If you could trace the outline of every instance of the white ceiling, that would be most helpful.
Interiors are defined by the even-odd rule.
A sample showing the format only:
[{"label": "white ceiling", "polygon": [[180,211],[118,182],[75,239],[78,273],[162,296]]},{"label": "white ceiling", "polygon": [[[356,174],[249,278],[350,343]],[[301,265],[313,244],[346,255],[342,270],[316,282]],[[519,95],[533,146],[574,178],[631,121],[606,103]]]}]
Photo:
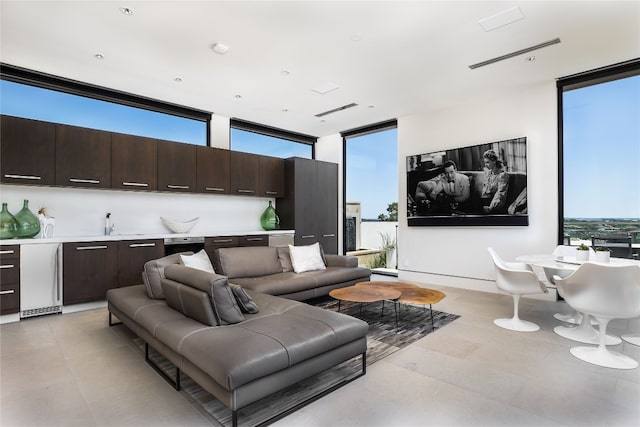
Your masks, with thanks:
[{"label": "white ceiling", "polygon": [[[322,136],[419,112],[452,107],[475,98],[490,99],[492,95],[630,59],[640,56],[640,1],[630,1],[202,1],[1,1],[0,61],[22,67],[233,117],[317,136]],[[477,21],[504,11],[517,5],[525,18],[487,33]],[[562,43],[474,70],[467,66],[556,38]],[[359,106],[326,116],[323,123],[315,114],[355,102]],[[214,53],[210,48],[215,42],[230,46],[225,56]],[[331,83],[340,87],[323,95],[311,90]],[[133,10],[132,16],[121,13],[122,6]],[[93,57],[96,52],[105,56],[101,61]],[[535,55],[535,61],[525,61],[528,55]]]}]

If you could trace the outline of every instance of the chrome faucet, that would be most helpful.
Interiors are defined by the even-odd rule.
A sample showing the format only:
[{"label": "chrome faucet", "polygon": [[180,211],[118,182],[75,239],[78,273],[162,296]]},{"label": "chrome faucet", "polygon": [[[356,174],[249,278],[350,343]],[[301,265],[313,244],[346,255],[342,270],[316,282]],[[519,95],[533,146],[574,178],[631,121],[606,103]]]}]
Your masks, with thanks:
[{"label": "chrome faucet", "polygon": [[115,225],[112,225],[110,221],[111,212],[106,214],[105,227],[105,235],[111,235],[115,228]]}]

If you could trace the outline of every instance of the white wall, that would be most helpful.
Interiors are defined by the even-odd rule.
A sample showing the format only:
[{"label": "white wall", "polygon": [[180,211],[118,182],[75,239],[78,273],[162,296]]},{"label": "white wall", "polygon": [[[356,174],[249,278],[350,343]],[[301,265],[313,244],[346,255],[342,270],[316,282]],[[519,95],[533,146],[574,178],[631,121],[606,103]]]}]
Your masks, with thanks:
[{"label": "white wall", "polygon": [[229,118],[213,114],[211,118],[210,129],[210,145],[217,148],[228,149],[230,148],[230,120]]},{"label": "white wall", "polygon": [[556,88],[554,82],[549,81],[521,89],[509,94],[471,102],[458,108],[398,118],[398,136],[400,185],[399,194],[406,195],[406,156],[525,136],[527,141],[529,226],[511,227],[407,227],[406,209],[399,209],[399,279],[496,292],[494,268],[486,249],[490,245],[507,260],[522,254],[550,253],[555,247],[557,239],[557,123]]},{"label": "white wall", "polygon": [[122,234],[146,234],[169,233],[160,220],[161,216],[178,221],[184,221],[197,217],[201,219],[190,232],[211,235],[217,232],[236,232],[243,233],[261,230],[259,218],[271,199],[238,196],[183,193],[138,192],[119,190],[104,190],[6,185],[0,186],[2,202],[7,202],[9,211],[14,214],[22,208],[24,199],[29,200],[29,208],[35,215],[40,207],[47,207],[48,215],[56,218],[55,235],[60,237],[69,236],[84,236],[104,234],[105,216],[107,212],[111,213],[111,222],[116,226],[115,233]]},{"label": "white wall", "polygon": [[378,249],[382,247],[382,235],[388,235],[392,240],[396,239],[396,228],[399,222],[385,221],[365,221],[360,223],[360,244],[359,249]]}]

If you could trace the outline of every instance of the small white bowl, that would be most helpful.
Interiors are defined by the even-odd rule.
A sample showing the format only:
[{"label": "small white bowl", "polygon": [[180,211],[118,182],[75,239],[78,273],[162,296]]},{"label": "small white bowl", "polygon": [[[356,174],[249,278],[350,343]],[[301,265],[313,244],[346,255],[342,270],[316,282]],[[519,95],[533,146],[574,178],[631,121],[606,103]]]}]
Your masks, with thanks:
[{"label": "small white bowl", "polygon": [[163,224],[170,230],[175,233],[188,233],[195,225],[199,221],[199,217],[194,218],[188,221],[182,222],[175,221],[162,217],[161,218]]}]

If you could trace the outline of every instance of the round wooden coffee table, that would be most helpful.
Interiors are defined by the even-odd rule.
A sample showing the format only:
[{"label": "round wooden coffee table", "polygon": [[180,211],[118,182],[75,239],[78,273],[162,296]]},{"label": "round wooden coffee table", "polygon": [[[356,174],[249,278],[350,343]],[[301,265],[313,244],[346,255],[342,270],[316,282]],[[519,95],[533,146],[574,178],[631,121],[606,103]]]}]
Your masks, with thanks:
[{"label": "round wooden coffee table", "polygon": [[[360,316],[362,313],[362,303],[369,303],[382,301],[382,315],[384,315],[384,300],[392,300],[394,301],[401,296],[401,290],[375,286],[359,286],[355,285],[347,287],[330,290],[329,295],[333,298],[338,300],[338,312],[340,312],[341,302],[346,301],[360,303]],[[396,324],[397,322],[397,307],[396,309]]]},{"label": "round wooden coffee table", "polygon": [[430,309],[432,329],[434,325],[432,309],[432,305],[442,300],[447,295],[440,291],[421,287],[414,284],[402,282],[372,281],[374,282],[361,282],[356,284],[355,286],[364,288],[371,287],[381,287],[391,289],[396,289],[402,292],[400,296],[396,301],[399,303],[410,304],[416,304],[425,306],[428,304]]}]

